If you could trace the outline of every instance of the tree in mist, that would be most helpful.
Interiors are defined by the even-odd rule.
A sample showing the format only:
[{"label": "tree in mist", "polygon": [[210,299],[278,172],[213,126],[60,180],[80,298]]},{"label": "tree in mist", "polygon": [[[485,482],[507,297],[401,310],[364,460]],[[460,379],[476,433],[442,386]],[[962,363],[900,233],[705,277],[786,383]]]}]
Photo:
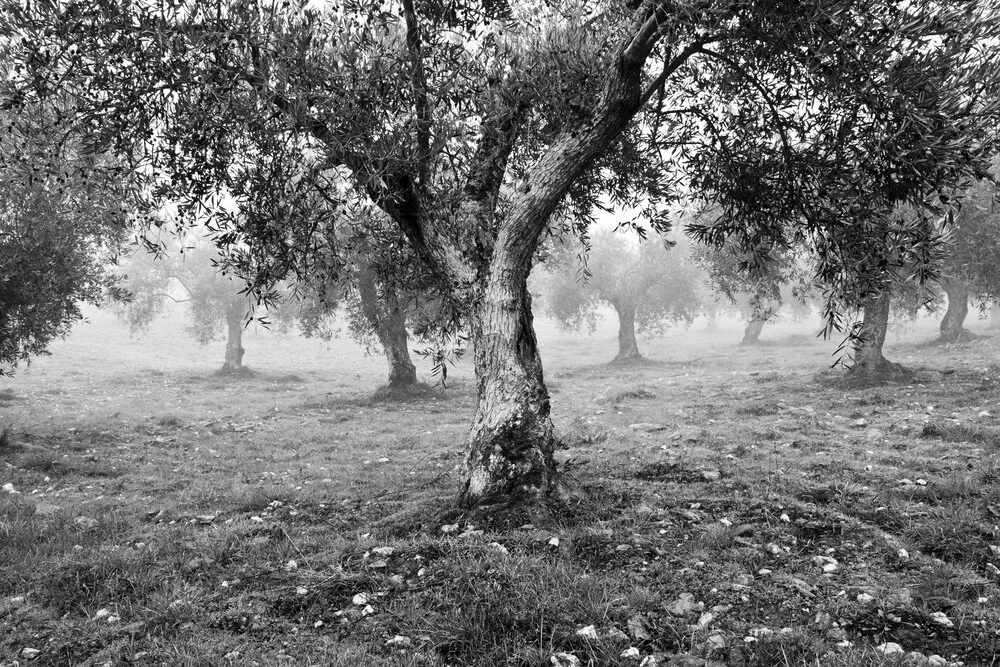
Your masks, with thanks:
[{"label": "tree in mist", "polygon": [[[244,273],[255,290],[283,275],[282,256],[311,252],[313,227],[299,218],[246,216],[257,204],[308,186],[300,173],[282,170],[283,156],[294,152],[315,154],[315,173],[334,171],[385,212],[455,301],[467,305],[479,399],[467,453],[463,501],[472,504],[539,498],[558,489],[550,406],[533,329],[526,279],[543,233],[584,233],[603,193],[624,204],[647,204],[656,229],[657,209],[677,195],[677,183],[717,200],[723,212],[719,224],[699,236],[710,243],[736,237],[743,250],[780,245],[790,224],[803,236],[826,239],[819,271],[839,292],[851,270],[840,241],[844,228],[862,227],[899,194],[887,194],[889,183],[905,179],[904,197],[918,201],[933,188],[980,168],[983,129],[994,125],[996,78],[984,45],[996,44],[991,11],[968,3],[917,0],[901,6],[873,1],[678,3],[654,0],[626,3],[345,3],[329,11],[309,10],[304,2],[137,3],[123,0],[22,6],[3,21],[20,38],[12,54],[23,74],[5,83],[16,100],[74,95],[74,120],[117,154],[133,159],[155,198],[181,200],[181,210],[213,217],[222,246],[245,253]],[[900,127],[953,127],[946,141],[900,133]],[[560,207],[574,209],[578,223],[563,231],[548,224]],[[928,231],[913,226],[909,248],[927,244]],[[237,203],[238,216],[215,204],[224,193]],[[855,171],[863,165],[872,178],[859,179]]]},{"label": "tree in mist", "polygon": [[[320,279],[302,276],[294,288],[299,298],[281,310],[295,319],[304,334],[328,340],[338,333],[329,325],[337,312],[345,313],[348,335],[371,351],[377,349],[385,355],[389,368],[387,388],[390,393],[408,393],[422,389],[408,348],[412,340],[432,351],[427,355],[438,361],[448,355],[442,351],[450,334],[460,335],[462,329],[461,312],[456,312],[443,297],[434,277],[399,236],[392,233],[387,220],[376,211],[357,212],[351,225],[341,225],[337,244],[343,266],[336,272],[324,271]],[[447,373],[435,361],[434,374]],[[368,217],[363,225],[358,222],[362,214]],[[330,216],[330,224],[335,224],[336,216]]]},{"label": "tree in mist", "polygon": [[988,303],[996,303],[1000,298],[1000,214],[997,207],[995,183],[983,181],[972,186],[964,199],[962,208],[948,229],[950,242],[945,250],[946,257],[938,284],[947,298],[947,308],[940,324],[940,342],[949,343],[973,336],[964,326],[971,300],[985,310]]},{"label": "tree in mist", "polygon": [[[741,252],[731,243],[720,247],[700,245],[693,249],[693,260],[703,271],[709,288],[720,308],[735,310],[746,324],[740,345],[749,346],[757,345],[764,325],[775,320],[781,311],[788,312],[793,319],[800,319],[811,313],[811,303],[815,290],[812,284],[813,270],[804,256],[803,249],[780,249],[776,252],[769,253],[767,261],[751,266],[749,253]],[[699,214],[696,219],[703,219],[712,214],[710,210]]]},{"label": "tree in mist", "polygon": [[643,360],[636,343],[636,331],[645,335],[661,335],[673,324],[690,324],[700,311],[698,291],[691,274],[695,267],[691,266],[680,247],[668,248],[660,238],[635,243],[624,233],[602,231],[595,235],[584,254],[585,264],[581,264],[576,253],[567,248],[561,248],[550,254],[544,265],[548,275],[541,288],[545,309],[565,329],[595,331],[599,305],[608,304],[615,310],[619,321],[618,352],[612,363],[630,363]]},{"label": "tree in mist", "polygon": [[188,236],[171,242],[156,255],[138,249],[122,267],[126,274],[123,286],[131,293],[131,299],[115,305],[119,317],[128,324],[132,334],[147,330],[156,319],[166,313],[170,303],[187,303],[188,331],[199,344],[206,345],[224,334],[226,340],[223,363],[217,374],[232,376],[245,376],[253,373],[243,365],[244,350],[242,343],[244,329],[251,316],[251,304],[246,294],[241,292],[244,283],[223,274],[218,265],[219,253],[213,244]]}]

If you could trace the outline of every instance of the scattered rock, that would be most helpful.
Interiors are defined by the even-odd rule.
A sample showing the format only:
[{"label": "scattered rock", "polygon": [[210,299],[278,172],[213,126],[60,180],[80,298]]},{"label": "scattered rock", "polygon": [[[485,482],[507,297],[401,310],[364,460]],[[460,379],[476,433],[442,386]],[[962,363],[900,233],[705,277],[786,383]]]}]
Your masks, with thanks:
[{"label": "scattered rock", "polygon": [[931,620],[940,625],[947,627],[953,627],[954,625],[953,621],[951,621],[945,613],[940,611],[938,612],[934,612],[930,614]]},{"label": "scattered rock", "polygon": [[100,525],[99,521],[91,517],[83,516],[78,516],[73,521],[74,525],[78,526],[86,530],[96,529]]},{"label": "scattered rock", "polygon": [[556,667],[580,667],[581,663],[578,657],[571,653],[558,652],[550,656],[550,664]]},{"label": "scattered rock", "polygon": [[701,471],[701,476],[705,481],[712,482],[717,481],[721,478],[721,474],[718,470],[710,469]]},{"label": "scattered rock", "polygon": [[640,652],[638,648],[634,647],[629,647],[620,653],[620,658],[627,659],[640,659]]},{"label": "scattered rock", "polygon": [[361,606],[367,605],[371,599],[370,595],[367,593],[360,593],[352,596],[352,602],[354,605]]},{"label": "scattered rock", "polygon": [[704,608],[704,603],[700,602],[695,602],[691,593],[680,593],[678,599],[666,606],[666,611],[676,616],[683,616],[689,613],[702,611]]},{"label": "scattered rock", "polygon": [[37,649],[29,647],[25,647],[21,652],[22,656],[27,659],[31,659],[39,655],[41,651]]},{"label": "scattered rock", "polygon": [[[3,491],[9,494],[14,495],[20,494],[14,487],[12,483],[5,483],[2,488]],[[35,650],[34,648],[29,650]],[[27,650],[29,649],[24,649]]]},{"label": "scattered rock", "polygon": [[827,556],[818,555],[813,558],[813,563],[825,573],[831,573],[837,570],[839,567],[838,561],[834,558]]},{"label": "scattered rock", "polygon": [[576,634],[590,640],[596,641],[598,638],[598,634],[594,625],[588,625],[576,631]]},{"label": "scattered rock", "polygon": [[870,603],[874,601],[874,597],[872,595],[865,593],[859,593],[856,598],[857,602],[864,604]]},{"label": "scattered rock", "polygon": [[412,645],[412,640],[408,637],[401,635],[397,635],[392,638],[388,640],[385,645],[394,647],[399,648],[403,648],[408,647]]},{"label": "scattered rock", "polygon": [[947,667],[949,663],[946,659],[941,656],[936,654],[931,654],[933,655],[928,656],[928,663],[929,667]]},{"label": "scattered rock", "polygon": [[894,642],[886,642],[875,647],[875,650],[886,656],[903,655],[905,652],[899,644]]},{"label": "scattered rock", "polygon": [[498,542],[492,542],[487,545],[495,551],[503,555],[509,555],[509,550],[502,544]]},{"label": "scattered rock", "polygon": [[448,524],[441,526],[441,532],[448,534],[452,533],[457,532],[459,528],[458,524]]},{"label": "scattered rock", "polygon": [[386,557],[391,556],[395,553],[394,547],[390,546],[372,548],[372,552],[380,556]]}]

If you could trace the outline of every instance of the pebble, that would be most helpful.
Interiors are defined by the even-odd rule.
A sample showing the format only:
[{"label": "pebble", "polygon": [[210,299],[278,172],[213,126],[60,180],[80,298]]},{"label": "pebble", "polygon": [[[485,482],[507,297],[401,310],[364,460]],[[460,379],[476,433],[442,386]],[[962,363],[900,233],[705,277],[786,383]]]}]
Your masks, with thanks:
[{"label": "pebble", "polygon": [[898,655],[902,655],[905,653],[903,648],[898,643],[892,642],[886,642],[875,647],[875,650],[887,656]]},{"label": "pebble", "polygon": [[594,625],[588,625],[576,631],[576,634],[587,639],[594,640],[596,641],[598,638],[598,634]]}]

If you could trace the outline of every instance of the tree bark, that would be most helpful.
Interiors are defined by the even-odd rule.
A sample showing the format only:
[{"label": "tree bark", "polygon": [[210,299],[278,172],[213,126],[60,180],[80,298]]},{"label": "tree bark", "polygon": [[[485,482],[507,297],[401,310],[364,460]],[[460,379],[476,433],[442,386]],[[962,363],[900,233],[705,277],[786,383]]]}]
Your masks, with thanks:
[{"label": "tree bark", "polygon": [[969,310],[968,302],[969,296],[968,287],[960,281],[942,280],[940,284],[947,297],[948,302],[946,312],[940,324],[940,342],[955,342],[964,337],[972,336],[963,326]]},{"label": "tree bark", "polygon": [[233,297],[226,312],[227,336],[224,362],[219,374],[236,375],[244,373],[243,358],[245,351],[242,345],[242,336],[244,328],[245,302],[244,297]]},{"label": "tree bark", "polygon": [[416,369],[409,356],[405,311],[399,303],[397,294],[391,286],[383,285],[381,291],[378,289],[376,273],[368,263],[361,258],[358,262],[359,276],[357,281],[363,314],[375,332],[385,354],[389,367],[388,386],[390,390],[403,390],[414,387],[417,383]]},{"label": "tree bark", "polygon": [[851,368],[852,372],[862,374],[872,374],[899,371],[901,367],[887,360],[882,354],[888,326],[891,293],[886,286],[880,293],[868,295],[864,301],[862,325],[859,332],[859,339],[854,346],[854,360]]},{"label": "tree bark", "polygon": [[471,332],[477,381],[478,404],[466,460],[467,481],[462,492],[463,504],[470,506],[503,502],[536,501],[555,489],[556,472],[553,454],[555,444],[548,391],[544,383],[541,360],[533,327],[531,304],[525,277],[512,281],[502,262],[495,267],[473,312]]},{"label": "tree bark", "polygon": [[758,345],[760,336],[765,323],[764,319],[757,317],[751,317],[744,330],[744,335],[740,345],[749,346]]},{"label": "tree bark", "polygon": [[618,342],[619,346],[618,353],[612,363],[620,363],[638,360],[643,358],[638,349],[635,334],[635,321],[636,309],[634,305],[626,303],[613,302],[619,321]]}]

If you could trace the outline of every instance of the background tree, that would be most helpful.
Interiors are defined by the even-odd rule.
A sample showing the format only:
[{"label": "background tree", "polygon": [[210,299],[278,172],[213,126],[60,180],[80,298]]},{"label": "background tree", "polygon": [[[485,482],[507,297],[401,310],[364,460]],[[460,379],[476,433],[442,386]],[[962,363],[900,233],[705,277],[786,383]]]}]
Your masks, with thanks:
[{"label": "background tree", "polygon": [[[311,226],[297,218],[271,217],[247,224],[247,210],[303,184],[299,170],[290,178],[280,157],[307,150],[317,155],[317,171],[338,170],[385,212],[456,301],[468,305],[479,397],[466,463],[465,503],[536,498],[558,488],[550,407],[532,326],[527,277],[540,239],[560,206],[578,208],[581,231],[604,191],[623,202],[646,202],[656,226],[656,210],[683,183],[721,203],[721,223],[699,235],[708,242],[735,235],[745,250],[781,246],[788,223],[809,239],[826,238],[819,271],[840,287],[853,272],[842,242],[844,229],[862,226],[899,198],[920,200],[935,186],[980,168],[984,128],[995,126],[996,74],[984,49],[997,42],[990,9],[962,2],[912,2],[903,7],[879,2],[827,0],[679,4],[662,0],[603,5],[471,3],[348,4],[323,13],[298,4],[228,3],[150,6],[118,0],[53,7],[44,3],[10,13],[24,75],[11,83],[16,101],[72,91],[76,122],[100,134],[102,145],[136,160],[156,196],[184,201],[183,212],[206,208],[219,221],[222,246],[251,249],[247,275],[256,290],[281,274],[281,257],[310,250]],[[236,201],[240,215],[228,217],[212,200],[223,192]],[[900,128],[952,127],[948,140],[918,132],[901,135]],[[928,230],[913,226],[907,248],[926,245]],[[860,179],[851,171],[860,164],[881,178]],[[860,159],[844,160],[840,153],[853,145]],[[904,179],[905,187],[890,193],[893,179]]]},{"label": "background tree", "polygon": [[971,298],[984,312],[990,302],[1000,300],[1000,228],[996,197],[996,186],[993,181],[983,180],[968,189],[962,208],[948,229],[950,242],[945,251],[946,258],[938,282],[947,299],[947,308],[940,325],[940,342],[954,342],[973,335],[964,328]]},{"label": "background tree", "polygon": [[816,288],[811,284],[813,272],[803,256],[803,249],[792,249],[771,253],[769,262],[750,265],[751,258],[745,253],[741,253],[730,243],[721,247],[695,246],[693,253],[694,259],[704,271],[709,285],[722,301],[737,311],[746,323],[741,345],[757,345],[764,325],[776,318],[783,308],[794,318],[799,319],[811,313],[811,301]]},{"label": "background tree", "polygon": [[126,274],[123,285],[132,295],[130,300],[117,305],[118,314],[129,326],[133,334],[148,329],[156,318],[164,314],[170,303],[186,303],[188,307],[188,331],[200,345],[207,345],[224,332],[226,340],[224,362],[217,374],[233,376],[253,375],[243,364],[244,349],[242,345],[243,332],[250,318],[251,304],[243,289],[243,283],[223,274],[218,266],[219,252],[208,240],[190,236],[172,240],[156,255],[138,249],[122,267]]},{"label": "background tree", "polygon": [[578,261],[578,254],[567,247],[556,253],[552,253],[544,265],[549,274],[541,289],[546,311],[564,328],[595,330],[598,307],[606,303],[614,308],[619,321],[618,352],[612,363],[631,363],[643,360],[636,343],[636,331],[646,335],[662,335],[670,325],[681,323],[690,325],[701,309],[693,268],[680,247],[668,248],[661,239],[652,239],[640,242],[625,233],[602,231],[595,235],[585,253],[585,266]]}]

